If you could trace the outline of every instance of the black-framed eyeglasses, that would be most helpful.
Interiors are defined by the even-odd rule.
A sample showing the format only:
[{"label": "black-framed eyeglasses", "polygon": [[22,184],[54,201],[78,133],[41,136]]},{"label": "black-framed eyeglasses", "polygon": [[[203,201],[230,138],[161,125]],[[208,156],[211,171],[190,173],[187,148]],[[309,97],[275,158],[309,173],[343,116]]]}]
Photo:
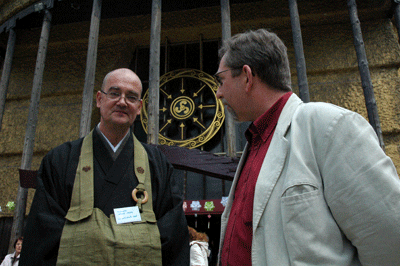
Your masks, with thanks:
[{"label": "black-framed eyeglasses", "polygon": [[223,83],[222,82],[220,77],[219,76],[220,74],[228,71],[237,70],[242,69],[240,68],[231,68],[215,73],[213,76],[218,86],[222,86]]},{"label": "black-framed eyeglasses", "polygon": [[[102,90],[99,90],[104,94],[105,94],[108,99],[112,101],[118,101],[121,99],[122,95],[123,94],[117,91],[110,91],[107,93]],[[127,94],[129,95],[124,95],[125,100],[130,103],[133,104],[135,104],[143,100],[133,94]]]}]

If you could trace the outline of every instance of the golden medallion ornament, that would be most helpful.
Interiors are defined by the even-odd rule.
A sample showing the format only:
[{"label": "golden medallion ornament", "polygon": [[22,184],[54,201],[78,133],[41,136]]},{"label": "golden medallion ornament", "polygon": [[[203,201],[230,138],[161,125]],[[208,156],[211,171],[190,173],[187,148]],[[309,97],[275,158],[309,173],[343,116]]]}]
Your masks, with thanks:
[{"label": "golden medallion ornament", "polygon": [[[181,69],[169,72],[160,77],[160,96],[159,101],[160,105],[159,114],[159,144],[163,145],[178,146],[190,148],[196,148],[208,142],[218,131],[221,127],[225,117],[223,103],[215,96],[218,86],[213,77],[207,73],[194,69]],[[147,91],[142,99],[144,104],[141,114],[141,123],[146,133],[148,133],[147,120],[148,122],[148,112],[147,107],[149,100],[149,92]]]}]

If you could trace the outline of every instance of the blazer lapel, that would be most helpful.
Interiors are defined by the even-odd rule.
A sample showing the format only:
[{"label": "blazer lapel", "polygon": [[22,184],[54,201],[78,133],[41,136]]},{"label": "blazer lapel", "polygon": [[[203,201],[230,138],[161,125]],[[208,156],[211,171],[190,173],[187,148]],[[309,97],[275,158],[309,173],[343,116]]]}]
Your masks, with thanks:
[{"label": "blazer lapel", "polygon": [[265,157],[264,162],[261,168],[256,185],[254,198],[253,209],[253,234],[260,221],[262,215],[270,198],[272,192],[279,178],[286,160],[286,156],[288,149],[288,141],[282,136],[277,136],[275,133],[274,136],[275,140],[272,141],[268,151]]},{"label": "blazer lapel", "polygon": [[292,94],[282,111],[269,148],[260,171],[257,181],[255,190],[253,210],[253,234],[254,234],[270,198],[272,192],[280,176],[286,161],[287,153],[289,149],[289,143],[285,136],[290,126],[294,114],[298,107],[303,102],[294,94]]}]

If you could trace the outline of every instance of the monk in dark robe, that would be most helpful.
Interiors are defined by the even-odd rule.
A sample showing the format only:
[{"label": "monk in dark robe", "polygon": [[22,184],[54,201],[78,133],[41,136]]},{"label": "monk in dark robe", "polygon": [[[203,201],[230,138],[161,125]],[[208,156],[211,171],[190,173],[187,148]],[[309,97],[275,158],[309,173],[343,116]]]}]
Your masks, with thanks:
[{"label": "monk in dark robe", "polygon": [[24,246],[21,253],[20,265],[176,265],[189,265],[189,241],[187,225],[182,206],[183,199],[178,185],[173,174],[173,168],[164,155],[154,146],[138,142],[131,130],[131,126],[142,108],[142,85],[138,76],[129,69],[116,69],[105,76],[101,91],[97,91],[96,100],[101,116],[100,122],[87,137],[65,143],[49,152],[44,158],[38,172],[37,187],[24,234]]}]

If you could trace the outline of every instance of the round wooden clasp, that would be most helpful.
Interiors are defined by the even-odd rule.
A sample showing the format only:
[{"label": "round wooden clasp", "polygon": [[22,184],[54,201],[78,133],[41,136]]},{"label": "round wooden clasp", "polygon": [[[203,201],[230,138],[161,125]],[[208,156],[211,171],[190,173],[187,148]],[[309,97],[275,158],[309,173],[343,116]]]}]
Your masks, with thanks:
[{"label": "round wooden clasp", "polygon": [[[138,199],[136,195],[138,191],[136,188],[132,191],[132,198],[136,201],[134,202],[138,202]],[[148,200],[148,195],[147,191],[143,191],[144,198],[141,203],[143,204],[147,202]]]}]

